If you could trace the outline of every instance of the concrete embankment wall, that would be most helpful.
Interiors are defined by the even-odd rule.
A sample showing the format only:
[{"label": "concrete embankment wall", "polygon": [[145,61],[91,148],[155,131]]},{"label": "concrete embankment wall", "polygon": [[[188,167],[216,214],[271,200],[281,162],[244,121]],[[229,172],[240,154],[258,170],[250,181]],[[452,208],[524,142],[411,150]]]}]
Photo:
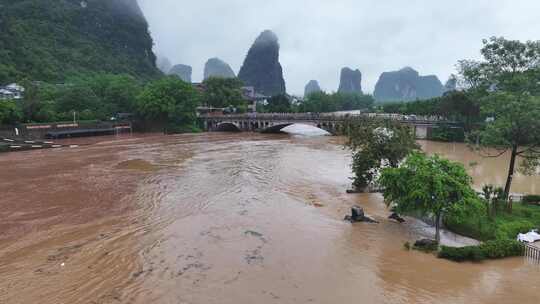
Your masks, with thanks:
[{"label": "concrete embankment wall", "polygon": [[22,124],[11,126],[0,126],[0,137],[19,139],[31,139],[60,138],[86,136],[105,135],[131,131],[132,127],[130,122],[101,122],[93,121],[91,122],[62,122],[52,123],[30,124]]}]

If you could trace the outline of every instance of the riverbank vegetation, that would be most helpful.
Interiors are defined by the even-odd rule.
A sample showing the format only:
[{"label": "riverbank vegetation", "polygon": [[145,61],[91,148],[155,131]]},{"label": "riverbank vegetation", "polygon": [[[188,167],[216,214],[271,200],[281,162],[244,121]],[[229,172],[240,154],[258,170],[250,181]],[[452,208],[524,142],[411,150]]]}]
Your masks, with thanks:
[{"label": "riverbank vegetation", "polygon": [[391,120],[371,118],[349,120],[344,127],[344,132],[347,136],[348,140],[346,144],[349,149],[353,152],[352,159],[353,157],[352,167],[354,175],[353,180],[353,185],[356,191],[365,191],[368,187],[377,188],[376,181],[382,168],[388,166],[395,168],[409,153],[420,148],[416,142],[415,137],[408,126],[399,123]]},{"label": "riverbank vegetation", "polygon": [[523,244],[515,240],[507,239],[497,240],[488,241],[477,246],[453,247],[445,246],[441,246],[440,250],[438,253],[438,257],[458,262],[469,261],[478,262],[487,259],[498,259],[508,257],[520,256],[524,254],[525,248]]},{"label": "riverbank vegetation", "polygon": [[[440,229],[443,224],[447,229],[456,233],[483,241],[481,245],[458,248],[443,246],[435,249],[439,257],[456,261],[476,261],[522,255],[525,246],[515,240],[518,233],[526,233],[536,228],[540,228],[540,206],[523,202],[514,205],[514,210],[511,214],[505,206],[503,196],[490,198],[485,193],[482,197],[474,191],[471,186],[472,181],[462,164],[449,161],[437,155],[427,156],[419,152],[413,152],[396,168],[389,167],[382,170],[378,183],[382,186],[385,201],[394,212],[419,215],[424,218],[432,218],[435,225],[435,243],[440,243]],[[503,193],[502,188],[499,192]]]},{"label": "riverbank vegetation", "polygon": [[[204,100],[215,98],[214,94],[227,95],[232,90],[228,87],[238,87],[236,83],[217,84],[209,83],[212,92],[203,96],[196,88],[174,76],[165,77],[144,83],[128,75],[103,74],[86,77],[74,78],[66,84],[51,84],[35,82],[24,82],[25,91],[24,98],[20,100],[6,100],[0,102],[0,123],[10,125],[21,123],[46,123],[62,121],[84,121],[88,120],[105,121],[116,119],[117,113],[126,113],[144,130],[161,130],[169,132],[179,132],[196,130],[196,107]],[[231,100],[238,98],[238,94],[231,94]]]},{"label": "riverbank vegetation", "polygon": [[139,81],[128,75],[118,75],[105,74],[73,79],[68,84],[52,84],[36,82],[24,82],[25,92],[23,100],[13,102],[22,112],[22,119],[17,122],[30,123],[35,123],[61,121],[72,121],[74,117],[79,120],[108,120],[118,112],[131,113],[135,112],[135,104],[137,97],[142,90],[143,86]]},{"label": "riverbank vegetation", "polygon": [[[481,52],[483,61],[464,60],[459,63],[461,90],[448,92],[440,98],[403,104],[392,104],[383,106],[383,111],[409,114],[446,116],[463,124],[469,144],[479,153],[487,157],[510,156],[506,181],[501,189],[486,184],[482,196],[472,190],[470,178],[461,164],[457,164],[436,156],[428,156],[413,151],[396,165],[384,162],[384,156],[372,154],[383,162],[385,169],[372,169],[356,165],[359,161],[353,157],[353,170],[358,181],[373,179],[381,186],[387,204],[395,211],[407,214],[419,214],[432,218],[436,228],[435,239],[440,242],[439,230],[442,224],[451,231],[483,241],[482,245],[460,248],[440,247],[439,257],[457,261],[507,257],[523,254],[523,245],[515,241],[518,234],[540,228],[540,209],[537,196],[528,196],[520,203],[514,203],[510,195],[513,177],[518,172],[528,175],[536,174],[540,161],[540,128],[540,42],[524,42],[507,40],[502,38],[485,39]],[[360,132],[350,133],[350,142],[364,140]],[[451,132],[440,128],[441,138],[448,138]],[[381,172],[379,178],[374,177],[377,170]],[[374,137],[376,127],[369,130]]]},{"label": "riverbank vegetation", "polygon": [[450,230],[456,233],[483,241],[499,239],[515,239],[518,233],[526,233],[536,228],[540,228],[540,206],[531,205],[524,203],[518,203],[514,204],[512,213],[508,212],[504,206],[504,201],[500,203],[501,207],[499,212],[490,216],[487,213],[485,205],[487,204],[484,199],[479,198],[476,205],[464,206],[461,212],[450,212],[444,219],[445,226]]},{"label": "riverbank vegetation", "polygon": [[476,195],[471,187],[472,181],[462,164],[443,159],[437,155],[427,156],[419,152],[412,152],[400,166],[395,168],[384,168],[378,181],[383,188],[383,193],[386,204],[398,213],[419,212],[424,216],[434,217],[436,231],[435,236],[436,243],[440,243],[440,228],[443,217],[451,211],[459,209],[468,204],[470,200],[474,200]]},{"label": "riverbank vegetation", "polygon": [[234,107],[239,113],[243,113],[247,111],[247,101],[243,98],[242,91],[243,82],[237,78],[209,77],[203,81],[202,85],[204,89],[201,96],[203,105],[216,108]]},{"label": "riverbank vegetation", "polygon": [[[471,137],[476,139],[480,151],[494,157],[498,157],[507,152],[511,153],[507,178],[504,188],[505,198],[509,196],[513,177],[517,169],[526,174],[533,173],[540,163],[540,132],[531,130],[540,130],[540,75],[540,42],[527,42],[511,41],[500,38],[493,38],[485,42],[481,51],[484,61],[462,61],[460,65],[463,78],[468,84],[470,91],[483,93],[481,99],[481,111],[485,116],[489,117],[488,121],[472,133]],[[509,200],[508,209],[512,212],[512,200]],[[487,150],[495,148],[498,153],[492,153]]]},{"label": "riverbank vegetation", "polygon": [[158,126],[158,129],[163,130],[167,133],[179,133],[196,131],[196,109],[200,101],[200,94],[192,85],[185,82],[176,77],[170,76],[147,84],[137,98],[137,111],[143,120],[150,123]]}]

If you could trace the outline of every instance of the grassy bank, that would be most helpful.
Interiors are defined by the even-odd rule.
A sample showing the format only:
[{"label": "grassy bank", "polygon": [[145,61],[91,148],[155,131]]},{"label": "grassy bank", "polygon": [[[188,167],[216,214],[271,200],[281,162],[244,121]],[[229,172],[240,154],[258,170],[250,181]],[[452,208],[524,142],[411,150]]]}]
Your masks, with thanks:
[{"label": "grassy bank", "polygon": [[467,261],[481,261],[487,259],[498,259],[508,257],[524,255],[525,245],[515,240],[507,239],[504,240],[491,240],[477,246],[469,246],[457,248],[455,247],[441,246],[440,250],[438,253],[438,257],[458,262]]},{"label": "grassy bank", "polygon": [[512,213],[501,211],[490,217],[487,214],[485,208],[471,208],[467,210],[463,210],[459,213],[450,213],[445,219],[445,224],[448,229],[456,233],[483,241],[511,239],[515,239],[518,233],[525,233],[535,228],[540,228],[540,206],[517,203],[514,204]]}]

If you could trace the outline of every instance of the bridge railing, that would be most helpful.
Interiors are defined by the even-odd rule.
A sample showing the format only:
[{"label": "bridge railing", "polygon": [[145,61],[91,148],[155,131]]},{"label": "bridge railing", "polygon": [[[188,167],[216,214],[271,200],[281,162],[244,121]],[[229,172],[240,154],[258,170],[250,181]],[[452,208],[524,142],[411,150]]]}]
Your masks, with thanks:
[{"label": "bridge railing", "polygon": [[213,115],[205,115],[199,116],[204,119],[223,120],[283,120],[306,121],[341,121],[359,118],[373,118],[390,119],[398,121],[420,123],[456,123],[439,116],[424,116],[378,113],[345,114],[325,113],[249,113],[245,114]]}]

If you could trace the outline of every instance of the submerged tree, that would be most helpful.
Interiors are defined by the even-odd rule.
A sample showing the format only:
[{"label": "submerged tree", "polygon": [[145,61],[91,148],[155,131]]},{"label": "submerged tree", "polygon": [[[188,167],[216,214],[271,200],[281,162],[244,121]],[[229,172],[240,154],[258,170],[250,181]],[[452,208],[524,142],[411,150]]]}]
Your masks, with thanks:
[{"label": "submerged tree", "polygon": [[345,126],[345,134],[348,138],[347,145],[353,152],[353,160],[352,167],[354,175],[353,182],[355,189],[363,191],[374,182],[381,168],[388,167],[397,167],[402,160],[412,151],[419,148],[415,140],[415,136],[410,127],[395,121],[369,118],[362,118],[348,121]]},{"label": "submerged tree", "polygon": [[[486,148],[488,156],[499,157],[510,151],[510,160],[504,192],[504,196],[508,199],[515,172],[519,169],[527,174],[532,173],[539,163],[540,157],[540,87],[540,41],[522,43],[522,42],[493,37],[489,40],[484,40],[484,46],[481,51],[485,61],[460,61],[460,73],[471,91],[475,92],[480,99],[481,111],[483,116],[488,117],[483,127],[477,131],[474,137],[480,148]],[[497,153],[490,152],[490,148],[496,149]],[[522,161],[517,167],[516,164],[521,157]],[[513,206],[509,202],[509,210]]]},{"label": "submerged tree", "polygon": [[425,215],[434,216],[436,232],[435,240],[440,243],[440,226],[443,215],[475,195],[470,185],[472,181],[462,164],[449,161],[436,155],[429,157],[419,152],[412,152],[398,168],[386,168],[382,170],[379,182],[384,189],[383,193],[387,205],[393,207],[399,212],[419,211]]}]

